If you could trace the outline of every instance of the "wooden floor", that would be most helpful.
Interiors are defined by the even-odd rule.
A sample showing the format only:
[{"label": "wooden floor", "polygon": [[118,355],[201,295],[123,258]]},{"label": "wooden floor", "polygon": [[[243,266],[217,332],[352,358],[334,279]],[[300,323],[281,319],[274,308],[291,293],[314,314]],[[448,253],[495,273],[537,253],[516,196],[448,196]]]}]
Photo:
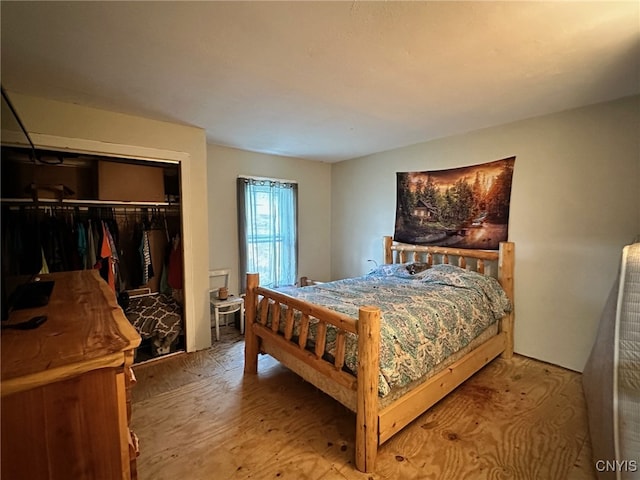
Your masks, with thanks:
[{"label": "wooden floor", "polygon": [[380,448],[374,474],[362,474],[353,468],[355,415],[268,357],[261,356],[258,375],[243,376],[243,342],[236,329],[223,328],[223,338],[209,350],[177,356],[133,367],[139,383],[133,389],[133,429],[139,437],[141,449],[138,465],[139,478],[143,480],[252,479],[366,479],[530,479],[535,480],[596,479],[591,460],[584,399],[580,374],[519,356],[509,361],[497,359]]}]

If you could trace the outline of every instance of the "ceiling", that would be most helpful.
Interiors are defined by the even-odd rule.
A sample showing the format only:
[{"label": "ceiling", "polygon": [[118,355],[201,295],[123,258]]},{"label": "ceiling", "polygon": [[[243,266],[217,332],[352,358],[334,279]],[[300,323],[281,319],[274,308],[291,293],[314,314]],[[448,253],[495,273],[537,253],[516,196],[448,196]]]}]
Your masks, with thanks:
[{"label": "ceiling", "polygon": [[17,2],[1,1],[2,83],[7,91],[43,97],[204,128],[208,142],[253,151],[333,162],[500,124],[640,93],[640,3],[636,1],[470,2],[303,2]]}]

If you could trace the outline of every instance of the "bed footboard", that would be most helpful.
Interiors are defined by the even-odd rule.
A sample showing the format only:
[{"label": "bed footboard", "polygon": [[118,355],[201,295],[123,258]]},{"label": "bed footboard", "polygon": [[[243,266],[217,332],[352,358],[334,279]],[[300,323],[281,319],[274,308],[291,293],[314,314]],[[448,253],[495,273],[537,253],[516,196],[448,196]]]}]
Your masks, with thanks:
[{"label": "bed footboard", "polygon": [[[248,274],[245,310],[247,326],[245,336],[245,373],[257,373],[258,353],[267,353],[321,390],[328,394],[356,413],[356,467],[364,472],[373,470],[378,444],[378,383],[380,336],[380,312],[378,308],[366,306],[359,309],[359,319],[355,319],[318,305],[308,303],[280,292],[259,286],[258,274]],[[358,364],[357,377],[343,368],[345,360],[345,343],[348,333],[358,337]],[[330,360],[324,355],[328,325],[336,329],[336,345],[334,358]],[[313,349],[309,349],[307,343],[311,319],[317,322]],[[294,338],[294,320],[296,316],[300,318],[299,334]],[[284,325],[280,325],[280,317],[284,317]]]}]

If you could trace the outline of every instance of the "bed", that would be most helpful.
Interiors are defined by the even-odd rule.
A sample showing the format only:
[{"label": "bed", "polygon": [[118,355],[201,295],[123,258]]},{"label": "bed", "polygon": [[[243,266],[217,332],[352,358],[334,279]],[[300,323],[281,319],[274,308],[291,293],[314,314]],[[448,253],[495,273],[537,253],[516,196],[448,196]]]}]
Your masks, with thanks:
[{"label": "bed", "polygon": [[[257,374],[258,354],[268,354],[299,375],[356,413],[355,465],[359,471],[373,472],[378,447],[496,357],[510,358],[513,353],[513,287],[514,243],[501,242],[499,251],[471,250],[442,247],[409,245],[393,242],[391,237],[384,237],[385,264],[362,278],[330,282],[311,287],[276,290],[260,287],[258,274],[247,274],[246,306],[245,374]],[[477,327],[466,326],[458,320],[445,322],[439,327],[429,327],[427,322],[417,322],[416,300],[424,289],[434,289],[434,278],[436,283],[444,283],[448,298],[435,301],[448,312],[462,309],[450,297],[454,291],[463,292],[464,297],[470,297],[469,283],[476,285],[497,284],[502,296],[501,308],[488,307],[494,318]],[[438,329],[447,330],[440,345],[400,347],[394,327],[401,322],[411,338],[439,337]],[[395,277],[401,291],[396,298],[404,298],[405,302],[389,302],[389,281],[387,277]],[[422,362],[425,352],[434,353],[431,360],[423,362],[428,368],[419,374],[407,364]],[[359,281],[370,281],[374,290],[366,291]],[[451,275],[454,270],[462,275],[463,286]],[[457,335],[465,338],[460,345],[451,345]],[[341,300],[333,298],[332,289],[340,292]],[[411,358],[406,352],[413,348],[418,353]],[[400,367],[398,371],[389,370],[390,363]],[[410,272],[416,266],[427,269]],[[443,312],[431,315],[446,317]]]}]

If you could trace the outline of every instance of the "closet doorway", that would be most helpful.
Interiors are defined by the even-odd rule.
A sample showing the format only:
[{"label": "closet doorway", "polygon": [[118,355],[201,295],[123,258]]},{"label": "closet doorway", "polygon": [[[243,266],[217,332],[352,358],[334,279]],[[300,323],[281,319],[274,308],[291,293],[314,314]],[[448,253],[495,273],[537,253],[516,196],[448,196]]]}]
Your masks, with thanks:
[{"label": "closet doorway", "polygon": [[4,280],[33,270],[33,263],[38,262],[42,273],[92,268],[99,269],[104,279],[113,289],[127,317],[144,339],[134,359],[139,362],[186,350],[186,339],[183,278],[183,218],[180,200],[180,161],[154,161],[51,150],[37,150],[36,155],[28,148],[2,146],[2,276]]}]

